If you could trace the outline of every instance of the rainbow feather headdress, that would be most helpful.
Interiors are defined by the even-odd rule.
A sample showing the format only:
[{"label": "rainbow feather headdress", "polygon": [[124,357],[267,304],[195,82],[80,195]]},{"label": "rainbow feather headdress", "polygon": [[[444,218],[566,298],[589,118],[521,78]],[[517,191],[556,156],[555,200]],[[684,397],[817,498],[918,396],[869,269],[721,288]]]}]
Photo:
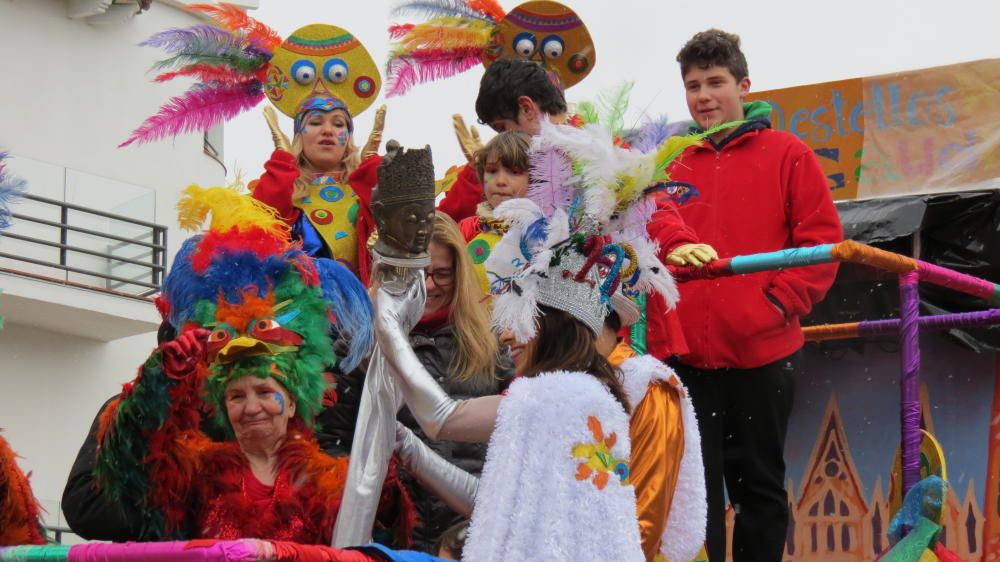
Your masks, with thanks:
[{"label": "rainbow feather headdress", "polygon": [[555,125],[543,120],[541,133],[532,139],[530,167],[531,184],[526,198],[506,201],[496,209],[496,216],[508,223],[509,229],[488,257],[486,267],[494,297],[493,320],[496,328],[512,330],[518,341],[528,341],[535,335],[538,304],[568,311],[598,334],[616,294],[635,296],[641,293],[659,293],[670,307],[679,299],[676,284],[659,257],[659,245],[647,235],[646,227],[657,207],[657,192],[668,180],[666,168],[686,147],[700,143],[703,136],[671,137],[649,153],[630,151],[617,146],[609,130],[595,124],[578,127]]},{"label": "rainbow feather headdress", "polygon": [[344,109],[351,119],[367,109],[377,97],[382,82],[377,66],[365,47],[350,32],[332,25],[310,24],[297,30],[283,41],[272,28],[248,16],[242,9],[226,4],[213,5],[196,4],[185,6],[185,10],[207,15],[212,23],[160,31],[139,45],[163,48],[171,56],[153,65],[159,73],[154,81],[162,82],[181,77],[193,77],[197,82],[183,94],[170,100],[154,115],[146,119],[121,146],[155,141],[165,137],[196,131],[204,131],[254,107],[266,97],[282,112],[293,118],[310,109]]},{"label": "rainbow feather headdress", "polygon": [[577,14],[565,5],[549,0],[533,0],[519,5],[508,13],[494,0],[410,0],[399,5],[393,12],[396,16],[408,13],[425,14],[429,18],[423,23],[394,25],[389,28],[390,37],[394,41],[386,69],[390,97],[405,94],[413,85],[447,78],[464,72],[480,64],[488,66],[500,58],[517,58],[534,61],[542,65],[562,88],[571,87],[587,76],[596,62],[596,53],[590,33]]},{"label": "rainbow feather headdress", "polygon": [[345,369],[352,369],[368,352],[372,342],[372,306],[365,289],[351,272],[332,260],[310,258],[291,242],[289,228],[270,208],[231,189],[190,187],[178,205],[180,226],[190,230],[197,229],[211,213],[210,230],[185,241],[165,279],[157,305],[164,318],[180,332],[197,326],[208,329],[209,374],[205,385],[209,402],[217,408],[217,420],[225,428],[224,388],[230,381],[250,375],[275,378],[294,395],[300,416],[309,424],[320,410],[326,383],[322,373],[335,364],[332,331],[347,338],[350,350],[342,362]]}]

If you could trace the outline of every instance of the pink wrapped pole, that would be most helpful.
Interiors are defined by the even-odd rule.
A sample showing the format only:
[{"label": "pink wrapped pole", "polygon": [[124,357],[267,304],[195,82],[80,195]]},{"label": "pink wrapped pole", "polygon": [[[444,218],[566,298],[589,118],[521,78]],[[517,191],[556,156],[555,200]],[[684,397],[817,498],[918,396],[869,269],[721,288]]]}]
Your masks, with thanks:
[{"label": "pink wrapped pole", "polygon": [[255,540],[240,540],[236,541],[187,541],[108,543],[90,543],[72,546],[68,558],[68,562],[134,562],[138,561],[153,562],[255,562],[264,558],[265,549],[270,550],[265,543]]},{"label": "pink wrapped pole", "polygon": [[991,282],[926,262],[918,260],[918,269],[921,280],[993,302],[995,304],[1000,304],[1000,296],[998,296],[998,286]]},{"label": "pink wrapped pole", "polygon": [[899,275],[900,301],[901,377],[900,381],[901,403],[901,449],[902,491],[904,496],[920,479],[919,469],[921,436],[920,429],[919,375],[920,361],[919,336],[919,298],[918,285],[919,275],[915,270]]}]

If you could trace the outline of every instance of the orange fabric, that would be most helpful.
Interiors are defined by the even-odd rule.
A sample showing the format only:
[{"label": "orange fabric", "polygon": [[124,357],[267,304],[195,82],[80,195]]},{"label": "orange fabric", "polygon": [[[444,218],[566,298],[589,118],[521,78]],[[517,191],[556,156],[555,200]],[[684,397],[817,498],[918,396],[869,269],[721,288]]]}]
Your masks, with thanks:
[{"label": "orange fabric", "polygon": [[46,544],[40,530],[39,506],[33,494],[26,475],[21,471],[16,462],[16,455],[11,449],[4,438],[0,435],[0,546],[35,545]]},{"label": "orange fabric", "polygon": [[609,356],[607,358],[610,364],[618,369],[625,360],[636,356],[637,354],[628,342],[623,341],[619,343]]},{"label": "orange fabric", "polygon": [[680,397],[678,390],[662,380],[650,385],[645,397],[635,408],[630,423],[631,456],[629,477],[635,489],[638,515],[643,551],[647,560],[653,560],[660,548],[678,478],[684,447],[684,436]]},{"label": "orange fabric", "polygon": [[859,263],[881,268],[897,273],[904,273],[916,270],[918,266],[914,259],[848,240],[834,245],[830,253],[836,261]]},{"label": "orange fabric", "polygon": [[854,323],[832,324],[802,327],[802,331],[806,341],[822,341],[854,338],[859,337],[859,323],[855,322]]}]

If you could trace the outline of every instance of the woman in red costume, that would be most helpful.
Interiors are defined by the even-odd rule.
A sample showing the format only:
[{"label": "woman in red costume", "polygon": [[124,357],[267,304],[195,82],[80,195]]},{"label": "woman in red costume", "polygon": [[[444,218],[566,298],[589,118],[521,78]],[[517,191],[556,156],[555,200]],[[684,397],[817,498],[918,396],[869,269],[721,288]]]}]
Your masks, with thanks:
[{"label": "woman in red costume", "polygon": [[[291,244],[287,225],[259,202],[226,189],[190,188],[181,204],[181,224],[198,225],[212,210],[212,230],[186,241],[165,281],[158,305],[164,316],[182,335],[154,350],[135,378],[105,411],[98,434],[96,478],[100,492],[128,518],[142,521],[141,539],[198,538],[228,539],[255,538],[328,545],[339,508],[349,459],[323,455],[312,435],[313,421],[328,389],[322,372],[334,364],[331,335],[333,327],[350,340],[352,348],[344,363],[356,363],[370,348],[371,305],[361,283],[344,268],[331,260],[313,259]],[[397,543],[406,543],[411,524],[410,503],[390,467],[374,536],[386,542],[391,528]],[[201,409],[213,410],[216,421],[230,439],[213,443],[199,428]]]},{"label": "woman in red costume", "polygon": [[284,39],[268,26],[247,16],[239,7],[220,5],[187,5],[185,9],[207,15],[215,25],[202,24],[159,32],[142,44],[164,48],[171,56],[156,66],[167,71],[155,79],[162,82],[179,76],[194,77],[197,81],[186,93],[174,98],[136,129],[124,144],[148,142],[187,131],[209,129],[251,108],[267,97],[277,109],[294,120],[294,136],[290,142],[280,130],[274,111],[264,110],[276,147],[260,179],[250,184],[254,197],[277,210],[281,218],[293,227],[293,234],[310,256],[334,259],[366,281],[370,262],[365,243],[375,227],[368,209],[380,158],[374,157],[380,142],[385,107],[380,108],[371,137],[362,151],[355,146],[353,118],[368,108],[378,96],[382,81],[377,66],[363,44],[348,31],[334,25],[312,24],[300,28]]}]

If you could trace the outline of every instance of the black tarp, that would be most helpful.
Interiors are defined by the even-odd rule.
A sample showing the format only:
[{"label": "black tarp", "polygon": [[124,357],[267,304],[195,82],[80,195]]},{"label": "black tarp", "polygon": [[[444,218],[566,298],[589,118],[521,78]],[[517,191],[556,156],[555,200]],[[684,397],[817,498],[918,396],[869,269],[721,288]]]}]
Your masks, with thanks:
[{"label": "black tarp", "polygon": [[[1000,192],[992,190],[845,202],[837,203],[846,238],[905,255],[918,257],[925,261],[994,282],[1000,281]],[[853,264],[842,264],[835,284],[826,297],[803,322],[804,325],[853,322],[898,317],[898,287],[896,275]],[[991,309],[989,302],[926,283],[921,283],[921,314],[931,315]],[[987,328],[949,331],[950,335],[958,342],[977,352],[1000,351],[1000,325]],[[858,341],[827,342],[822,345],[831,352],[844,347],[863,349]],[[877,339],[882,346],[893,347],[895,337],[883,337]]]}]

